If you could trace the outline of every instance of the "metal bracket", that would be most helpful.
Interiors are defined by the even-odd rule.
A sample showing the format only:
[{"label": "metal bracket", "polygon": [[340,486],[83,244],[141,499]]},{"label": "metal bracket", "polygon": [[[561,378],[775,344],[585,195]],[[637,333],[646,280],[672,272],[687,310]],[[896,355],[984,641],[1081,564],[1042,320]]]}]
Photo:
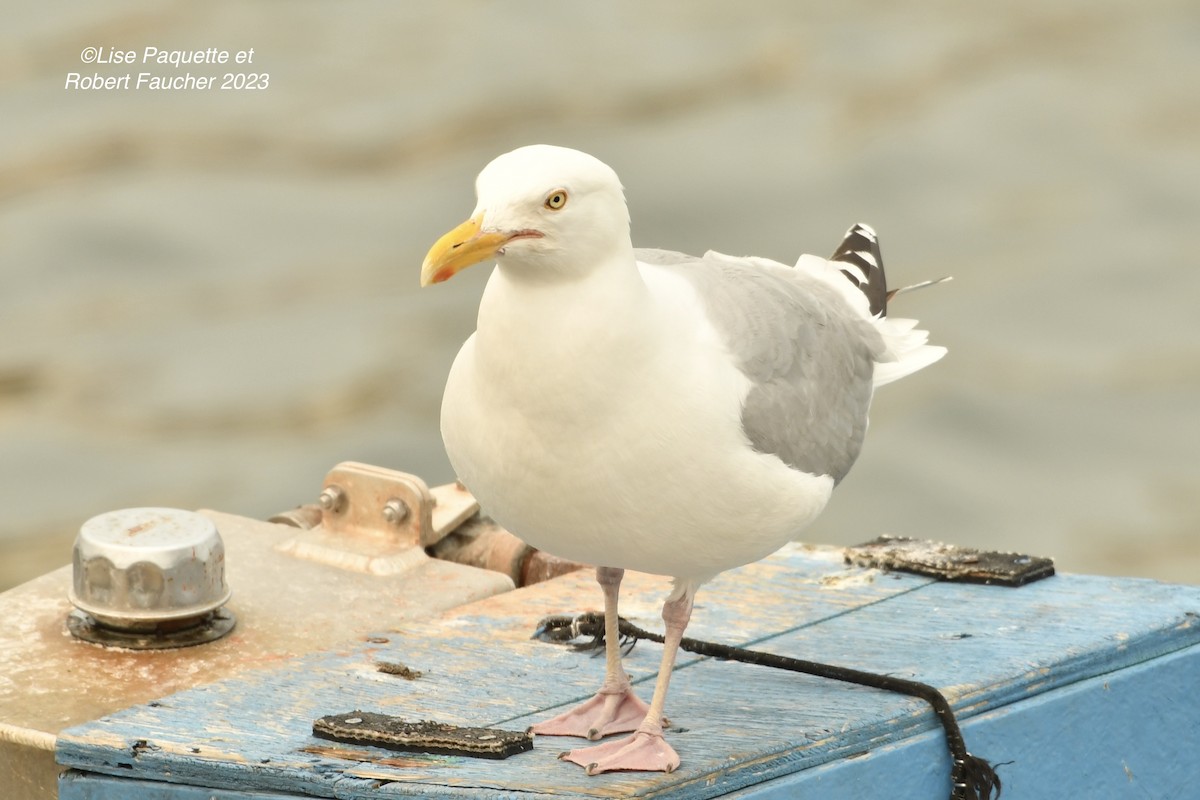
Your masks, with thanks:
[{"label": "metal bracket", "polygon": [[507,574],[517,586],[541,582],[584,566],[534,549],[480,513],[480,506],[471,493],[459,482],[430,488],[417,476],[357,462],[342,462],[327,474],[318,501],[271,517],[269,521],[297,528],[302,532],[277,547],[281,553],[354,571],[387,576],[410,570],[427,561],[430,557]]},{"label": "metal bracket", "polygon": [[322,511],[321,527],[330,533],[351,537],[382,538],[397,544],[425,545],[425,540],[432,539],[432,513],[434,500],[426,484],[416,476],[358,462],[343,462],[330,471],[325,478],[319,500]]},{"label": "metal bracket", "polygon": [[430,489],[423,480],[413,475],[357,462],[342,462],[327,474],[318,501],[320,512],[320,524],[279,546],[282,552],[352,570],[377,574],[393,574],[410,569],[426,559],[425,548],[434,545],[478,511],[479,507],[473,496],[457,483]]}]

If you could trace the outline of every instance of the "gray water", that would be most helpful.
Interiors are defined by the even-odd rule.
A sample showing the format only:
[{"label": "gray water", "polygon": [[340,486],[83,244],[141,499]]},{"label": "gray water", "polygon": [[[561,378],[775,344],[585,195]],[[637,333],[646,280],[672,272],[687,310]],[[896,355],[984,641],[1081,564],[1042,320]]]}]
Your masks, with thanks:
[{"label": "gray water", "polygon": [[[72,534],[89,515],[128,505],[204,506],[260,518],[313,498],[327,469],[350,458],[415,472],[434,484],[453,479],[436,431],[441,389],[451,359],[470,330],[487,269],[479,267],[436,289],[417,290],[417,270],[429,243],[471,211],[473,175],[493,156],[522,144],[551,141],[596,153],[624,178],[637,245],[756,254],[791,262],[801,252],[830,253],[848,224],[863,219],[877,228],[894,284],[953,274],[953,283],[901,298],[894,313],[917,317],[951,353],[941,364],[878,393],[865,453],[808,538],[848,543],[886,532],[1054,556],[1065,570],[1200,581],[1199,253],[1200,187],[1200,7],[1190,0],[980,4],[855,2],[642,4],[626,3],[189,3],[21,4],[7,10],[0,51],[0,589],[67,562]],[[227,66],[81,64],[84,47],[255,50],[252,71],[270,73],[266,90],[65,91],[67,72],[169,76],[239,71]]]}]

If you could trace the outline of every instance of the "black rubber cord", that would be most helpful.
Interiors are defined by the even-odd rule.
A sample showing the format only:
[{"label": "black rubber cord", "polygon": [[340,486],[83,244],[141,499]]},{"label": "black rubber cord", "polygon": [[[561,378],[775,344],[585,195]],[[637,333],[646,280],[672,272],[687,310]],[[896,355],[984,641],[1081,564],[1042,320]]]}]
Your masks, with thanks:
[{"label": "black rubber cord", "polygon": [[[992,765],[969,752],[950,703],[936,687],[920,682],[715,643],[684,637],[679,645],[682,649],[699,655],[792,671],[918,697],[931,705],[944,730],[952,761],[952,789],[949,800],[992,800],[1001,796],[1001,781]],[[566,643],[579,636],[592,636],[592,641],[576,647],[583,650],[598,647],[604,642],[604,613],[588,612],[577,616],[550,616],[541,621],[533,637],[539,640]],[[620,635],[633,640],[642,639],[662,643],[664,636],[640,628],[622,618],[619,622]]]}]

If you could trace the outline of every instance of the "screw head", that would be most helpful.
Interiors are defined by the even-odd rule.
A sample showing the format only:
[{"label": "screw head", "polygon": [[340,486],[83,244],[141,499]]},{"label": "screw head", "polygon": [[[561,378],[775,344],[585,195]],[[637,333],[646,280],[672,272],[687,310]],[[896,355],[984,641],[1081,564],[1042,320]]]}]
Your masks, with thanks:
[{"label": "screw head", "polygon": [[384,505],[382,512],[384,519],[389,523],[397,526],[403,523],[410,513],[410,508],[404,501],[397,498],[393,498]]},{"label": "screw head", "polygon": [[329,485],[319,495],[318,502],[322,509],[328,512],[333,513],[338,511],[344,506],[345,500],[345,491],[336,485]]}]

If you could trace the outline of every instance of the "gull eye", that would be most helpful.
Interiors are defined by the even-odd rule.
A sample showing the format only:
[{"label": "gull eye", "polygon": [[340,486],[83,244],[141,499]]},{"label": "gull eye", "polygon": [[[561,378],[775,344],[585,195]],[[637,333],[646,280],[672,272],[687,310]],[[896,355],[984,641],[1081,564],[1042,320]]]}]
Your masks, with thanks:
[{"label": "gull eye", "polygon": [[567,194],[565,190],[559,189],[550,193],[547,197],[544,204],[545,208],[552,210],[558,210],[564,207],[567,201]]}]

